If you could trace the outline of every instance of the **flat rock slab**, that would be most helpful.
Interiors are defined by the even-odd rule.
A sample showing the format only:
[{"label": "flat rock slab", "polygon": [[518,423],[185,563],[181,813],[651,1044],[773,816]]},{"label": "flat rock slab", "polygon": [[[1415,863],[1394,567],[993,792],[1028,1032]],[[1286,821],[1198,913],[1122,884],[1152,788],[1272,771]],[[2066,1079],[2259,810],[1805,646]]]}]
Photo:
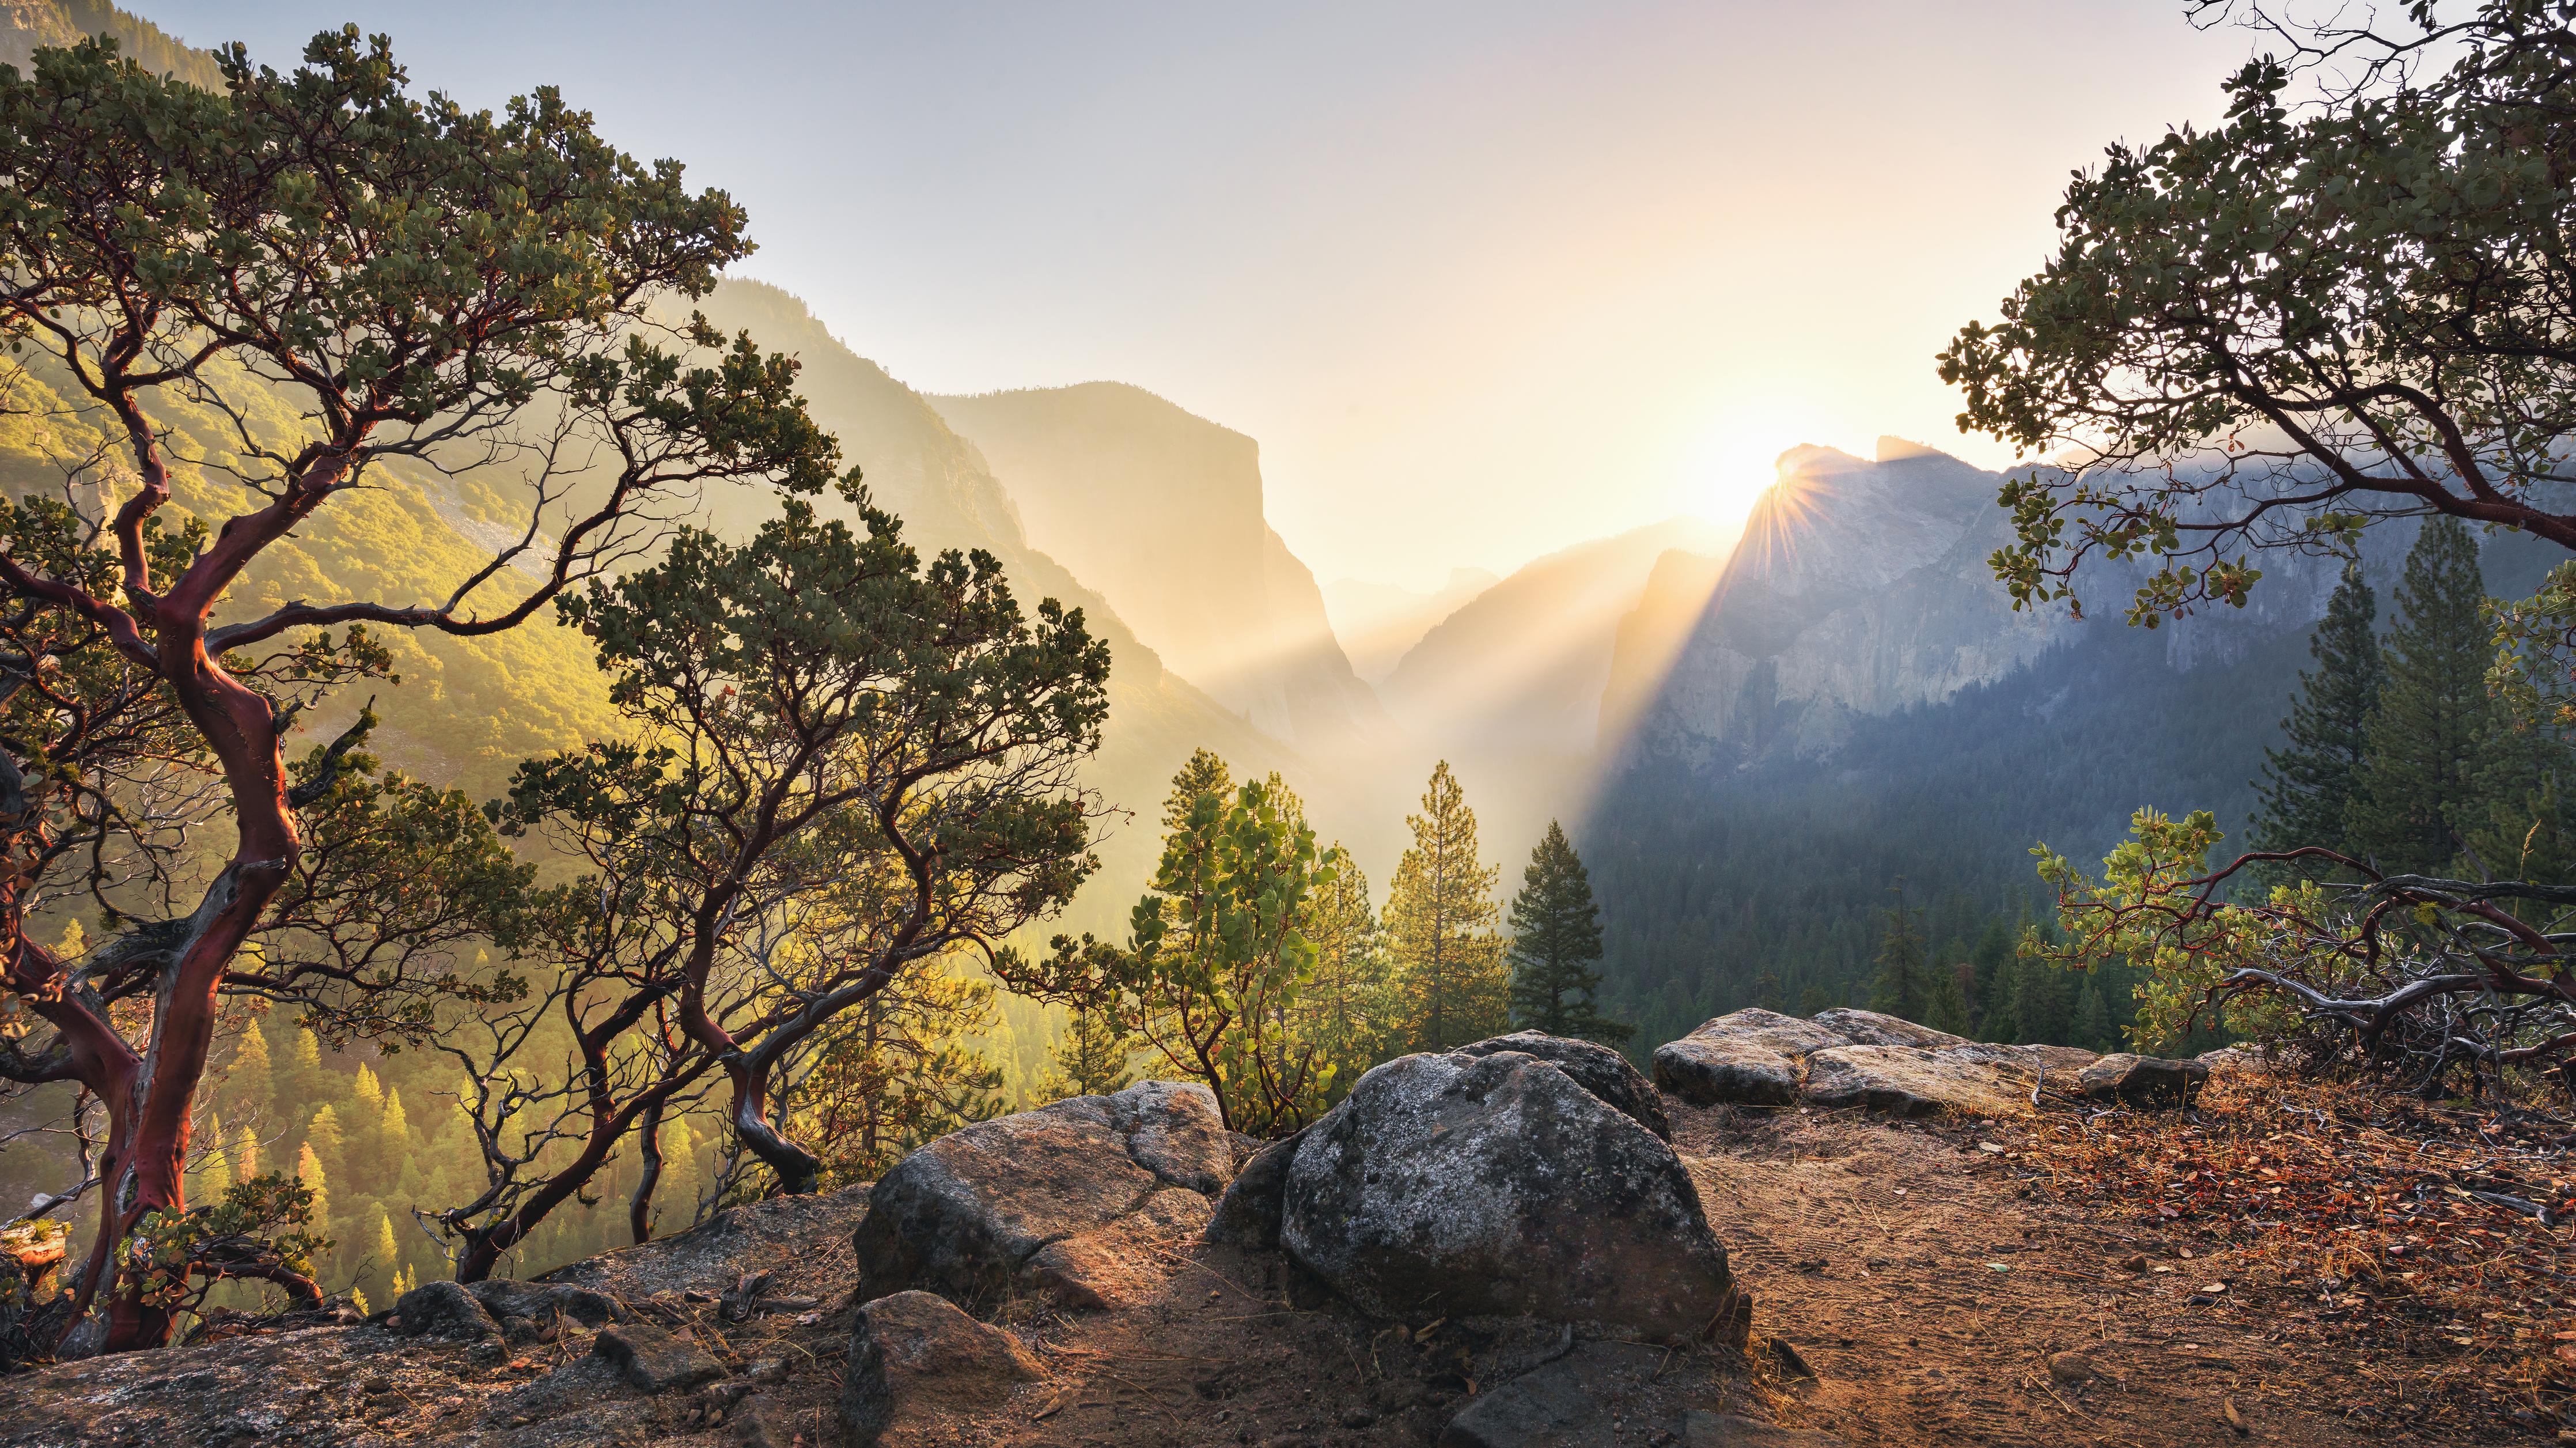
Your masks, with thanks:
[{"label": "flat rock slab", "polygon": [[905,1291],[867,1303],[859,1311],[847,1357],[841,1414],[857,1448],[940,1439],[954,1421],[1000,1404],[1019,1385],[1041,1376],[1040,1364],[1013,1335],[975,1320],[946,1300],[926,1292]]},{"label": "flat rock slab", "polygon": [[726,1368],[693,1339],[647,1324],[631,1324],[605,1328],[593,1338],[593,1353],[613,1365],[626,1383],[642,1392],[653,1394],[691,1389],[724,1377]]},{"label": "flat rock slab", "polygon": [[430,1282],[403,1294],[395,1303],[392,1325],[404,1335],[470,1340],[500,1337],[502,1330],[499,1322],[471,1290],[455,1282],[443,1280]]},{"label": "flat rock slab", "polygon": [[1852,1009],[1827,1010],[1806,1021],[1757,1008],[1710,1020],[1684,1038],[1657,1048],[1653,1060],[1656,1085],[1691,1104],[1806,1105],[1915,1117],[1949,1111],[1985,1116],[2025,1112],[2044,1072],[2066,1079],[2096,1062],[2094,1054],[2069,1047],[1981,1044],[1881,1013]]},{"label": "flat rock slab", "polygon": [[[1099,1278],[1100,1252],[1076,1245],[1037,1260],[1052,1247],[1088,1238],[1093,1249],[1143,1234],[1198,1231],[1207,1218],[1168,1200],[1148,1211],[1160,1193],[1179,1190],[1207,1199],[1222,1191],[1233,1174],[1235,1144],[1220,1122],[1212,1093],[1196,1084],[1146,1082],[1110,1096],[1085,1096],[964,1128],[917,1149],[883,1176],[853,1237],[863,1294],[871,1298],[921,1288],[969,1303],[988,1301],[1016,1288],[1048,1292],[1074,1307],[1120,1300],[1128,1287]],[[1109,1238],[1103,1229],[1142,1213]]]},{"label": "flat rock slab", "polygon": [[1542,1367],[1475,1397],[1449,1423],[1436,1441],[1436,1448],[1573,1448],[1616,1441],[1610,1414],[1583,1381],[1585,1375],[1572,1364],[1561,1362]]}]

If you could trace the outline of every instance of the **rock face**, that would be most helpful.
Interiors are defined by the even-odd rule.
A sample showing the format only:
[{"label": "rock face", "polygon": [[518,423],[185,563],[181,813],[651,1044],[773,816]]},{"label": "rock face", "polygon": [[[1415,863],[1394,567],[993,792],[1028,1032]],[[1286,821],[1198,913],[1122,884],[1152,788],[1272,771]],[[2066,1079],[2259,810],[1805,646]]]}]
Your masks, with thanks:
[{"label": "rock face", "polygon": [[841,1412],[856,1444],[867,1448],[910,1430],[934,1430],[951,1414],[994,1406],[1019,1384],[1040,1377],[1039,1363],[1010,1334],[972,1319],[947,1300],[923,1291],[905,1291],[872,1301],[860,1309],[848,1353]]},{"label": "rock face", "polygon": [[1828,1109],[1860,1109],[1901,1116],[1924,1116],[1947,1110],[1986,1116],[2026,1111],[2045,1074],[2078,1072],[2095,1062],[2092,1053],[2056,1046],[2013,1046],[1979,1043],[1880,1013],[1850,1009],[1827,1010],[1806,1021],[1757,1008],[1710,1020],[1684,1038],[1658,1048],[1653,1057],[1654,1079],[1669,1094],[1696,1105],[1727,1103],[1763,1106],[1806,1104]]},{"label": "rock face", "polygon": [[1113,1305],[1134,1296],[1135,1239],[1198,1231],[1207,1223],[1211,1199],[1233,1176],[1233,1148],[1206,1087],[1148,1081],[1111,1096],[1087,1096],[975,1125],[933,1141],[904,1159],[877,1184],[853,1240],[866,1299],[922,1288],[968,1303],[987,1301],[1013,1288],[1043,1292],[1077,1308]]},{"label": "rock face", "polygon": [[2119,1053],[2105,1056],[2079,1073],[2079,1089],[2086,1097],[2143,1107],[2187,1107],[2211,1075],[2211,1067],[2202,1060],[2181,1061]]},{"label": "rock face", "polygon": [[1554,1063],[1588,1092],[1669,1142],[1670,1125],[1650,1081],[1617,1051],[1590,1041],[1553,1036],[1537,1031],[1525,1031],[1460,1047],[1458,1054],[1478,1057],[1507,1051],[1527,1054]]},{"label": "rock face", "polygon": [[1279,1242],[1290,1256],[1364,1311],[1386,1318],[1503,1315],[1613,1324],[1671,1340],[1709,1333],[1739,1340],[1749,1312],[1681,1161],[1659,1136],[1589,1092],[1556,1063],[1516,1051],[1406,1056],[1367,1073],[1344,1103],[1310,1129],[1287,1164]]}]

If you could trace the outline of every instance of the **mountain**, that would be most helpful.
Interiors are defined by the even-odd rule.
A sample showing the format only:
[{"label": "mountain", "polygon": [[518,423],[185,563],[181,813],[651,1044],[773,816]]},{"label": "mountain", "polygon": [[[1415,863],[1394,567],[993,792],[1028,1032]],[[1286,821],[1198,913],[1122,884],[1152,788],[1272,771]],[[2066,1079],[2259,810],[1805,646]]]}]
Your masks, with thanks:
[{"label": "mountain", "polygon": [[1500,576],[1481,568],[1456,568],[1440,588],[1424,593],[1394,585],[1348,578],[1336,580],[1322,587],[1324,602],[1336,635],[1359,677],[1373,684],[1382,682],[1406,653],[1431,629],[1478,594],[1501,581]]},{"label": "mountain", "polygon": [[1634,609],[1660,556],[1673,550],[1717,555],[1733,542],[1726,529],[1684,517],[1576,545],[1527,564],[1454,611],[1407,651],[1379,689],[1390,713],[1413,734],[1456,748],[1591,752],[1595,743],[1621,621]]},{"label": "mountain", "polygon": [[1257,443],[1135,386],[1098,381],[1077,386],[926,398],[947,424],[972,444],[1016,505],[1029,542],[1097,586],[1123,619],[1166,665],[1258,728],[1305,751],[1337,751],[1368,742],[1387,728],[1384,712],[1341,651],[1314,577],[1266,522]]},{"label": "mountain", "polygon": [[0,0],[0,63],[27,70],[36,48],[69,46],[90,35],[105,35],[117,41],[121,54],[138,60],[156,73],[174,76],[206,89],[222,90],[223,78],[210,53],[193,48],[147,20],[115,6],[91,0]]},{"label": "mountain", "polygon": [[[2122,620],[2136,568],[2102,565],[2081,580],[2093,617],[2015,610],[1985,563],[2009,526],[1994,498],[2002,477],[1891,438],[1872,462],[1813,447],[1787,453],[1739,548],[1708,587],[1688,560],[1666,559],[1622,629],[1604,714],[1636,717],[1576,833],[1604,908],[1606,999],[1648,1039],[1664,1039],[1724,1011],[1759,1002],[1802,1009],[1866,1001],[1876,947],[1899,882],[1941,965],[2002,949],[2024,918],[2045,918],[2049,904],[2027,851],[2040,842],[2087,866],[2125,835],[2132,811],[2209,809],[2233,837],[2256,804],[2252,786],[2307,659],[2306,642],[2342,562],[2273,553],[2246,609],[2213,609],[2148,631]],[[2519,534],[2488,537],[2480,559],[2490,594],[2522,597],[2564,553]],[[2415,527],[2400,519],[2366,534],[2361,559],[2389,619],[2392,588]]]},{"label": "mountain", "polygon": [[1658,661],[1630,656],[1614,671],[1636,723],[1630,751],[1679,757],[1694,765],[1739,764],[1775,748],[1814,756],[1847,738],[1853,718],[1944,700],[1967,684],[1994,681],[2035,657],[2057,634],[2054,617],[2013,609],[1986,562],[2007,537],[2009,520],[1994,503],[1996,478],[1946,455],[1885,438],[1877,462],[1818,447],[1794,448],[1778,460],[1779,480],[1758,502],[1739,543],[1671,660],[1653,704],[1638,705]]}]

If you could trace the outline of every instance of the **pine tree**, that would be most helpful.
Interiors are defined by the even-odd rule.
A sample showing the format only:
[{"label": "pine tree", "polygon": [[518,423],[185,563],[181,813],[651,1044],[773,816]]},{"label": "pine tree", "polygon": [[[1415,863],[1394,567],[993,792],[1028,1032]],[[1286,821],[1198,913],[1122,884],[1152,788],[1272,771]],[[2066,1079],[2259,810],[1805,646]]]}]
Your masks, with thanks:
[{"label": "pine tree", "polygon": [[2070,1028],[2073,1044],[2093,1051],[2107,1051],[2117,1048],[2116,1034],[2106,996],[2098,979],[2089,974],[2077,1000]]},{"label": "pine tree", "polygon": [[2042,961],[2017,956],[2010,970],[2012,1028],[2007,1034],[2008,1040],[2024,1044],[2067,1044],[2071,1029],[2070,993],[2065,972]]},{"label": "pine tree", "polygon": [[2493,646],[2481,609],[2485,596],[2474,540],[2456,519],[2430,519],[2408,555],[2396,596],[2400,612],[2384,651],[2386,680],[2366,730],[2367,753],[2349,812],[2348,838],[2355,852],[2389,873],[2448,873],[2465,839],[2490,814],[2482,786],[2489,785],[2495,722],[2485,683]]},{"label": "pine tree", "polygon": [[1508,989],[1499,938],[1492,932],[1499,912],[1492,898],[1500,869],[1479,864],[1475,817],[1445,759],[1437,764],[1422,800],[1422,813],[1406,818],[1415,840],[1398,864],[1385,917],[1391,939],[1400,1014],[1413,1050],[1445,1050],[1504,1032],[1508,1023]]},{"label": "pine tree", "polygon": [[227,1157],[235,1182],[248,1182],[259,1174],[260,1149],[250,1125],[244,1124],[237,1127]]},{"label": "pine tree", "polygon": [[[380,1203],[375,1209],[371,1248],[371,1281],[392,1282],[399,1269],[399,1247],[390,1215]],[[400,1294],[397,1286],[393,1295]]]},{"label": "pine tree", "polygon": [[233,1110],[237,1119],[268,1115],[275,1097],[272,1065],[267,1041],[259,1023],[254,1020],[246,1023],[240,1040],[224,1074],[220,1099]]},{"label": "pine tree", "polygon": [[1384,932],[1372,908],[1369,880],[1337,841],[1331,851],[1341,862],[1330,878],[1310,892],[1298,916],[1298,931],[1317,953],[1314,975],[1300,995],[1299,1036],[1320,1048],[1335,1073],[1327,1094],[1336,1099],[1346,1094],[1361,1074],[1401,1048],[1391,1037],[1396,1027],[1390,962]]},{"label": "pine tree", "polygon": [[1966,995],[1961,983],[1961,973],[1971,968],[1963,965],[1955,968],[1935,967],[1930,971],[1922,1023],[1936,1030],[1964,1036],[1971,1027]]},{"label": "pine tree", "polygon": [[1926,1014],[1931,973],[1924,940],[1918,925],[1919,913],[1907,908],[1902,876],[1891,889],[1896,903],[1884,911],[1885,923],[1876,960],[1879,969],[1873,983],[1871,1009],[1911,1021],[1921,1022]]},{"label": "pine tree", "polygon": [[300,1150],[294,1176],[312,1189],[312,1200],[310,1212],[311,1230],[318,1235],[330,1236],[328,1225],[330,1219],[326,1175],[309,1140]]},{"label": "pine tree", "polygon": [[1599,912],[1584,865],[1557,821],[1552,821],[1525,870],[1524,885],[1511,902],[1509,919],[1513,934],[1508,953],[1512,967],[1508,998],[1514,1025],[1562,1037],[1575,1037],[1615,1045],[1634,1035],[1634,1027],[1605,1019],[1596,1002],[1602,974],[1596,967],[1603,951]]},{"label": "pine tree", "polygon": [[1174,777],[1163,809],[1162,822],[1166,833],[1185,827],[1196,801],[1208,795],[1231,796],[1234,788],[1229,767],[1223,759],[1202,746],[1195,750]]},{"label": "pine tree", "polygon": [[2256,850],[2289,850],[2309,845],[2346,850],[2354,802],[2368,755],[2369,720],[2379,704],[2386,675],[2375,631],[2376,598],[2357,564],[2348,564],[2308,645],[2316,667],[2304,672],[2289,715],[2282,721],[2283,747],[2267,750],[2258,806],[2248,838]]},{"label": "pine tree", "polygon": [[336,1177],[345,1177],[347,1173],[346,1135],[339,1122],[337,1108],[326,1103],[316,1110],[307,1128],[305,1147],[320,1163]]},{"label": "pine tree", "polygon": [[299,1027],[296,1033],[290,1064],[275,1078],[272,1099],[278,1105],[298,1110],[325,1099],[325,1074],[321,1065],[318,1039],[310,1029]]},{"label": "pine tree", "polygon": [[1107,1095],[1123,1089],[1134,1080],[1130,1066],[1134,1041],[1112,1012],[1104,1010],[1075,1010],[1069,1020],[1067,1030],[1054,1049],[1048,1071],[1036,1088],[1039,1099],[1049,1102],[1082,1095]]},{"label": "pine tree", "polygon": [[1972,967],[1969,1004],[1978,1038],[1993,1041],[2005,1039],[2011,1032],[2010,989],[2010,967],[2015,955],[2014,935],[2000,915],[1990,920],[1971,953]]}]

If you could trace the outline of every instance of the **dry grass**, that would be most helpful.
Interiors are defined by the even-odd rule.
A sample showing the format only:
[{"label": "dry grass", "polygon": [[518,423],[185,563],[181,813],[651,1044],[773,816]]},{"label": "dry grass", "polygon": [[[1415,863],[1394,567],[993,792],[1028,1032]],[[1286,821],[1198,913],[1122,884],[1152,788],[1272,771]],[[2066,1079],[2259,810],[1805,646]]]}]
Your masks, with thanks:
[{"label": "dry grass", "polygon": [[2044,1193],[2106,1220],[2123,1220],[2208,1242],[2193,1260],[2152,1262],[2253,1299],[2287,1330],[2360,1351],[2378,1392],[2485,1411],[2555,1416],[2576,1394],[2576,1223],[2549,1224],[2576,1211],[2563,1124],[2519,1122],[2353,1086],[2230,1072],[2213,1081],[2192,1113],[2085,1115],[2051,1113],[2034,1119],[2013,1163]]}]

